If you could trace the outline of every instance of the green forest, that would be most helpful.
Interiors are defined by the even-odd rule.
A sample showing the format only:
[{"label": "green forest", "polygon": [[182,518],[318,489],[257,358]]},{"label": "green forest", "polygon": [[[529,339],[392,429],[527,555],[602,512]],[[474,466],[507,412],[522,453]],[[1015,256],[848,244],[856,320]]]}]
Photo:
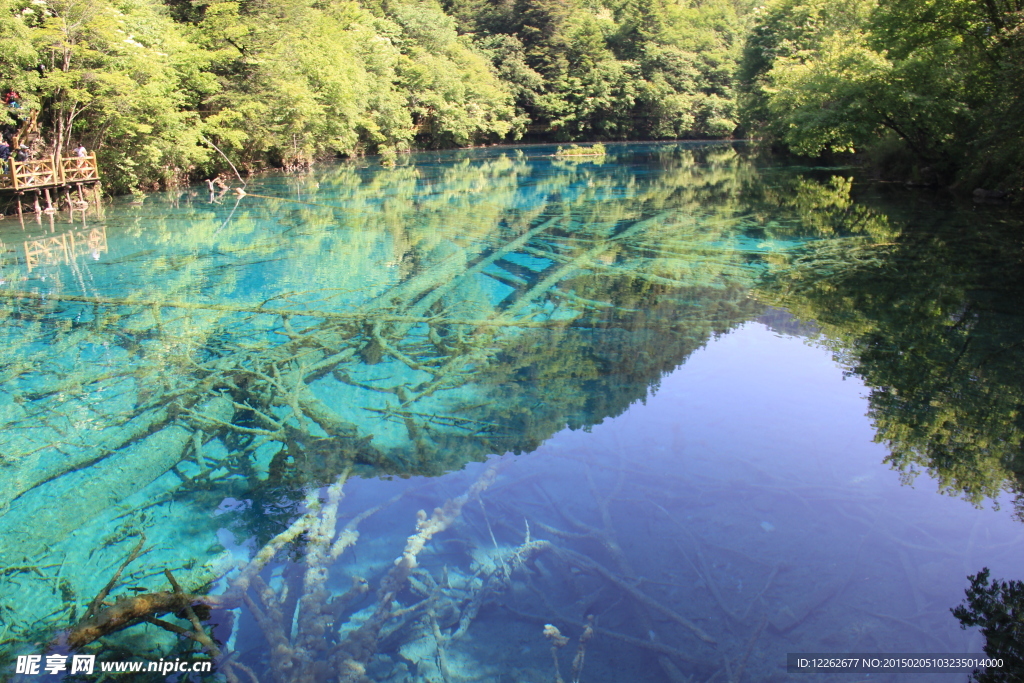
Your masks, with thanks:
[{"label": "green forest", "polygon": [[1024,182],[1024,25],[1020,0],[756,0],[264,0],[0,0],[7,8],[0,30],[0,62],[4,90],[18,93],[18,107],[5,107],[8,133],[21,131],[37,156],[81,144],[97,153],[109,192],[122,192],[211,177],[234,166],[246,173],[270,167],[300,168],[317,159],[379,154],[387,166],[408,150],[526,141],[587,141],[752,138],[766,149],[832,159],[853,153],[887,177],[931,185],[1013,191]]}]

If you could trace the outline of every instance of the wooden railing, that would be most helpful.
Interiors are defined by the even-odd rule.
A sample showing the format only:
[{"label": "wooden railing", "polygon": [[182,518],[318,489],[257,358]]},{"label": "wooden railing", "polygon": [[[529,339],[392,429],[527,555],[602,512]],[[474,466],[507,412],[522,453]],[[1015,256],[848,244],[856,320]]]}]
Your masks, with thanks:
[{"label": "wooden railing", "polygon": [[98,180],[99,176],[95,154],[90,154],[83,157],[66,157],[61,160],[61,171],[64,183],[69,184]]},{"label": "wooden railing", "polygon": [[18,190],[49,187],[99,180],[99,174],[95,154],[82,157],[64,157],[57,160],[50,158],[16,161],[12,159],[7,162],[7,171],[0,176],[0,189],[9,189]]}]

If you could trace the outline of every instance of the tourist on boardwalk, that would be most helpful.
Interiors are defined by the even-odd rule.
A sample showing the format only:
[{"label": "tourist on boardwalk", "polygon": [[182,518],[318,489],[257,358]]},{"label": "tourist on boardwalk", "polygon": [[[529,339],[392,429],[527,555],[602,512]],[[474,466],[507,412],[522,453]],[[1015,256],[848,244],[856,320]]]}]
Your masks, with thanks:
[{"label": "tourist on boardwalk", "polygon": [[73,153],[74,157],[83,158],[87,156],[87,151],[85,147],[80,143],[74,148]]},{"label": "tourist on boardwalk", "polygon": [[7,171],[8,162],[11,152],[11,148],[6,139],[0,138],[0,167],[3,173]]},{"label": "tourist on boardwalk", "polygon": [[13,108],[20,108],[20,103],[21,95],[11,87],[4,96],[3,102],[6,105]]}]

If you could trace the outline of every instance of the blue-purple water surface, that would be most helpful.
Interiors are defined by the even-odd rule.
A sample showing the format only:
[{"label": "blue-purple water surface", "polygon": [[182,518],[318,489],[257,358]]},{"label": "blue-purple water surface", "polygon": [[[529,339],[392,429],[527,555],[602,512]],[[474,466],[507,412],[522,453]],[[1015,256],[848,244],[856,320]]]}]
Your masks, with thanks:
[{"label": "blue-purple water surface", "polygon": [[493,682],[964,681],[968,673],[789,673],[789,653],[984,654],[986,638],[953,617],[973,574],[1019,580],[1024,540],[1016,506],[1022,434],[1020,223],[1010,211],[872,185],[853,170],[772,165],[731,144],[610,145],[604,157],[560,159],[552,146],[416,154],[389,170],[370,161],[325,165],[306,175],[270,175],[249,181],[245,196],[184,189],[90,211],[0,223],[3,339],[0,361],[0,678],[38,680],[15,671],[26,656],[95,655],[95,672],[38,674],[48,679],[97,680],[110,662],[210,661],[211,673],[130,674],[139,680]]}]

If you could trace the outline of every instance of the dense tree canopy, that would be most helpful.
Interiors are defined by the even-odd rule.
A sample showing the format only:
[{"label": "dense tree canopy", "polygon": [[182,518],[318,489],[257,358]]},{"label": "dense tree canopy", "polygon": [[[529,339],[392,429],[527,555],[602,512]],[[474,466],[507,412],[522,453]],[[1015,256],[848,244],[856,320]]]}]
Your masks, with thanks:
[{"label": "dense tree canopy", "polygon": [[323,157],[383,153],[385,161],[408,147],[448,147],[520,139],[527,131],[560,140],[731,136],[737,121],[734,79],[744,33],[746,4],[732,0],[652,3],[616,0],[517,0],[510,2],[407,0],[2,0],[6,11],[0,53],[4,85],[21,93],[21,109],[8,109],[8,134],[21,127],[32,111],[38,113],[41,138],[34,140],[37,155],[65,149],[80,141],[95,151],[115,191],[222,171],[229,160],[241,169],[301,164]]},{"label": "dense tree canopy", "polygon": [[305,164],[317,158],[381,153],[385,162],[412,147],[450,147],[525,139],[580,140],[757,137],[812,157],[831,152],[867,151],[888,173],[924,182],[1012,189],[1024,182],[1024,25],[1020,0],[969,2],[958,0],[767,0],[451,0],[0,0],[0,73],[5,87],[21,93],[21,109],[7,109],[8,134],[24,127],[31,111],[40,119],[36,154],[65,150],[79,141],[98,152],[110,189],[121,191],[226,171],[229,161],[244,170]]},{"label": "dense tree canopy", "polygon": [[870,151],[883,170],[927,184],[960,184],[1009,189],[1019,188],[1024,180],[1024,91],[1019,87],[1024,77],[1024,6],[1017,0],[966,2],[962,0],[899,0],[883,3],[872,0],[771,0],[759,12],[745,45],[741,69],[744,121],[752,131],[799,153],[816,156],[826,151]]}]

